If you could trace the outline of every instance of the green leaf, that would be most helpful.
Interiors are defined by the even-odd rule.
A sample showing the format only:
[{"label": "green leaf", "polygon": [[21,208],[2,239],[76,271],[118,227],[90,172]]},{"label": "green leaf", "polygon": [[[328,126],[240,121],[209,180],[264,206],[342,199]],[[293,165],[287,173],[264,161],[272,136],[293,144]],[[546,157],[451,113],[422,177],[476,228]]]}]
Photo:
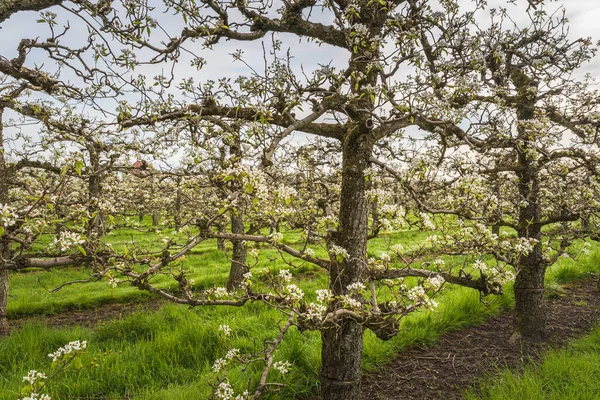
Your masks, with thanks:
[{"label": "green leaf", "polygon": [[1,237],[4,233],[5,231],[5,228],[1,226],[0,227],[0,235]]},{"label": "green leaf", "polygon": [[82,173],[82,169],[84,164],[82,160],[76,160],[75,165],[75,170],[79,177]]},{"label": "green leaf", "polygon": [[85,250],[82,246],[77,246],[77,250],[84,256],[87,256],[87,252]]}]

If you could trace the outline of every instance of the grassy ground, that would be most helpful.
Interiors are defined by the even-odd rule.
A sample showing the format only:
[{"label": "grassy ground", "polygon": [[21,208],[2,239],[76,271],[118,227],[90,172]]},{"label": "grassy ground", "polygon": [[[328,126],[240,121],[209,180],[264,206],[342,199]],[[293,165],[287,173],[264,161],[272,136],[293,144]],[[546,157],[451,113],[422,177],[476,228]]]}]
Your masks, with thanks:
[{"label": "grassy ground", "polygon": [[598,377],[600,373],[600,327],[597,327],[590,335],[573,342],[568,348],[550,351],[543,355],[542,360],[539,364],[530,366],[520,373],[504,370],[484,384],[480,393],[471,392],[466,395],[466,399],[497,400],[513,399],[532,400],[587,400],[598,399],[600,395],[600,381]]},{"label": "grassy ground", "polygon": [[[141,395],[148,399],[172,399],[207,398],[216,377],[210,369],[215,359],[222,357],[231,348],[240,348],[242,353],[260,349],[264,341],[277,335],[276,324],[283,319],[282,315],[259,304],[253,304],[240,308],[225,307],[189,309],[183,306],[168,305],[156,312],[135,314],[121,320],[110,321],[94,328],[49,328],[43,325],[43,318],[26,325],[0,341],[0,399],[14,399],[22,385],[21,379],[29,370],[52,371],[48,354],[72,340],[88,340],[88,348],[82,357],[84,368],[67,370],[50,380],[47,391],[53,398],[93,396],[121,396],[127,393]],[[504,307],[510,307],[513,301],[510,289],[505,296],[486,298],[486,305],[480,301],[478,293],[468,289],[451,287],[444,291],[437,311],[416,313],[403,320],[401,333],[390,341],[382,342],[369,332],[365,334],[363,368],[369,373],[390,360],[394,353],[416,343],[431,343],[444,332],[481,322]],[[124,285],[113,289],[103,282],[68,287],[55,294],[49,293],[40,286],[52,287],[67,280],[84,278],[87,273],[84,269],[64,269],[51,272],[33,271],[11,275],[10,318],[50,314],[73,308],[84,309],[110,302],[144,301],[150,298],[148,294]],[[286,389],[271,398],[288,399],[311,394],[316,390],[320,356],[320,337],[314,332],[300,332],[293,328],[275,355],[275,360],[289,360],[293,366],[285,377]],[[224,284],[228,270],[227,260],[215,247],[215,242],[205,242],[185,261],[194,268],[196,285],[204,287]],[[600,259],[599,251],[579,262],[563,259],[548,273],[550,287],[555,287],[558,282],[579,278],[594,270]],[[391,244],[400,242],[407,247],[421,241],[426,233],[415,231],[407,231],[370,241],[369,254],[377,255]],[[326,276],[308,265],[295,271],[295,281],[307,294],[327,285]],[[228,377],[239,393],[258,379],[258,365],[245,371],[233,364],[228,371]],[[118,247],[133,236],[138,242],[146,241],[150,247],[157,238],[132,231],[111,235],[110,240]],[[277,253],[268,250],[261,252],[261,268],[267,265],[274,270],[287,266],[279,261],[270,261]],[[217,333],[220,324],[228,324],[234,333],[228,339]],[[286,233],[286,241],[293,243],[300,237],[298,232]],[[281,380],[273,371],[273,379]]]}]

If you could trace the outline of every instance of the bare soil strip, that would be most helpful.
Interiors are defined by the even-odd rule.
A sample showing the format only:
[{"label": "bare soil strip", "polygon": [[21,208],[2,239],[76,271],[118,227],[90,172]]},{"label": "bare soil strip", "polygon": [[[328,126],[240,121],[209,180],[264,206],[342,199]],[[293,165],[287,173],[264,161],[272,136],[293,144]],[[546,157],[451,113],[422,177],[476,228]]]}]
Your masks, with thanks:
[{"label": "bare soil strip", "polygon": [[[44,316],[26,317],[17,319],[9,320],[10,330],[21,326],[28,322],[35,321],[40,321],[52,327],[75,326],[75,325],[92,327],[106,321],[127,316],[139,311],[155,311],[167,302],[159,299],[154,299],[144,302],[116,303],[104,304],[94,309],[74,310],[64,312],[50,316]],[[0,337],[9,333],[9,331],[3,331],[0,327]]]},{"label": "bare soil strip", "polygon": [[522,367],[525,362],[536,360],[539,353],[549,346],[554,347],[564,347],[568,340],[587,333],[600,318],[600,296],[596,289],[596,281],[591,279],[572,283],[564,286],[565,292],[561,297],[547,300],[549,338],[547,343],[525,350],[519,345],[514,345],[509,342],[512,331],[512,313],[507,311],[480,325],[453,332],[443,336],[437,344],[428,348],[413,348],[401,353],[389,364],[376,373],[363,379],[363,400],[398,400],[461,399],[466,389],[477,386],[478,381],[487,374],[493,374],[498,366],[507,366],[513,368]]}]

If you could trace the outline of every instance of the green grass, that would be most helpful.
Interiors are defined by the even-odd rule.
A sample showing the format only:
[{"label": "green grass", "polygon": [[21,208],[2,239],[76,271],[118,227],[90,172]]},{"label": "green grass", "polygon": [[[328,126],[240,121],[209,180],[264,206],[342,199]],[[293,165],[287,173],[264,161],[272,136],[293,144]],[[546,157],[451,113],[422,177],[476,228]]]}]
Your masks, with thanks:
[{"label": "green grass", "polygon": [[[142,395],[149,399],[174,399],[207,398],[216,379],[211,367],[215,359],[223,356],[231,348],[238,348],[245,352],[260,350],[264,341],[273,338],[278,332],[276,326],[284,318],[280,313],[260,304],[251,304],[241,308],[217,307],[190,309],[184,306],[170,304],[155,312],[137,313],[123,319],[106,322],[92,329],[75,328],[49,328],[38,318],[0,341],[0,400],[16,398],[23,377],[30,369],[51,372],[50,360],[46,355],[72,340],[88,340],[89,347],[82,357],[84,369],[71,369],[59,375],[49,383],[48,392],[53,398],[93,396],[123,396],[126,392]],[[479,294],[469,289],[448,286],[438,300],[440,305],[435,312],[424,311],[412,314],[402,321],[400,334],[385,343],[370,332],[365,333],[363,367],[367,373],[382,367],[392,359],[395,353],[415,344],[430,345],[445,332],[480,323],[513,303],[512,292],[508,286],[505,296],[486,298],[486,305],[480,301]],[[151,295],[123,284],[113,289],[105,281],[69,286],[54,294],[47,292],[42,286],[49,288],[69,280],[86,278],[89,272],[82,267],[51,271],[31,271],[12,274],[10,284],[9,317],[48,315],[71,309],[92,309],[103,303],[148,301]],[[286,387],[282,392],[270,396],[274,399],[288,399],[311,396],[317,390],[320,359],[320,336],[314,332],[300,332],[293,327],[275,354],[275,360],[290,360],[293,365],[285,379]],[[206,241],[196,248],[184,262],[192,269],[196,288],[224,285],[229,268],[226,257],[216,249],[215,241]],[[548,283],[552,285],[585,276],[596,270],[598,251],[594,246],[592,254],[576,262],[562,258],[548,273]],[[369,256],[378,256],[392,244],[400,242],[407,248],[414,247],[429,234],[412,230],[387,235],[369,242]],[[327,286],[327,277],[316,268],[306,263],[293,270],[296,282],[310,298],[316,289]],[[156,248],[158,239],[155,233],[144,233],[134,230],[121,230],[110,235],[108,241],[121,250],[131,238],[151,249]],[[261,365],[255,365],[245,370],[233,364],[226,374],[239,393],[258,381]],[[263,249],[257,269],[268,267],[275,271],[289,266],[276,259],[277,251]],[[287,232],[283,241],[294,246],[300,239],[300,231]],[[218,334],[220,324],[228,324],[234,332],[230,339]],[[173,283],[165,277],[157,277],[154,282],[159,286],[169,286]],[[326,256],[325,248],[315,247],[317,255]],[[271,372],[273,379],[282,381],[276,372]]]},{"label": "green grass", "polygon": [[598,377],[600,373],[600,327],[597,327],[590,335],[573,342],[565,349],[548,351],[544,354],[540,363],[526,367],[522,373],[518,373],[507,370],[500,371],[498,376],[489,378],[488,382],[484,383],[479,393],[471,391],[464,397],[469,400],[502,400],[509,399],[532,400],[590,400],[599,398],[600,390],[600,381]]}]

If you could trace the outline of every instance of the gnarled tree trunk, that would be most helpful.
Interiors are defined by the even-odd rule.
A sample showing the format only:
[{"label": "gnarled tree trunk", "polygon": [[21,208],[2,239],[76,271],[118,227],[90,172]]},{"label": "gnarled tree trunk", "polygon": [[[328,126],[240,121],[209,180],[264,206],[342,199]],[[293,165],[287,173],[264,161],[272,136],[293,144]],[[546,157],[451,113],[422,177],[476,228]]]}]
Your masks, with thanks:
[{"label": "gnarled tree trunk", "polygon": [[[342,173],[341,199],[338,231],[333,241],[348,252],[348,257],[341,262],[333,260],[330,273],[330,289],[334,296],[348,294],[347,286],[363,279],[366,263],[369,203],[365,193],[366,185],[364,173],[371,155],[372,147],[368,136],[355,133],[348,140],[344,147]],[[352,319],[346,317],[337,325],[321,331],[322,347],[321,390],[322,398],[329,400],[353,400],[359,398],[362,369],[363,326]]]},{"label": "gnarled tree trunk", "polygon": [[539,187],[539,168],[532,154],[536,152],[535,146],[526,123],[534,117],[535,95],[537,91],[537,83],[528,77],[519,69],[515,67],[511,75],[513,81],[518,89],[519,95],[517,109],[517,117],[519,121],[517,128],[518,134],[521,144],[516,148],[519,167],[516,172],[518,179],[518,188],[520,199],[524,204],[520,206],[518,218],[518,237],[529,240],[533,239],[537,241],[533,246],[532,252],[520,256],[514,288],[515,296],[514,333],[511,340],[521,340],[528,343],[544,340],[546,333],[546,312],[544,306],[544,276],[547,265],[543,257],[541,241],[542,237],[540,222],[541,218],[541,211]]}]

